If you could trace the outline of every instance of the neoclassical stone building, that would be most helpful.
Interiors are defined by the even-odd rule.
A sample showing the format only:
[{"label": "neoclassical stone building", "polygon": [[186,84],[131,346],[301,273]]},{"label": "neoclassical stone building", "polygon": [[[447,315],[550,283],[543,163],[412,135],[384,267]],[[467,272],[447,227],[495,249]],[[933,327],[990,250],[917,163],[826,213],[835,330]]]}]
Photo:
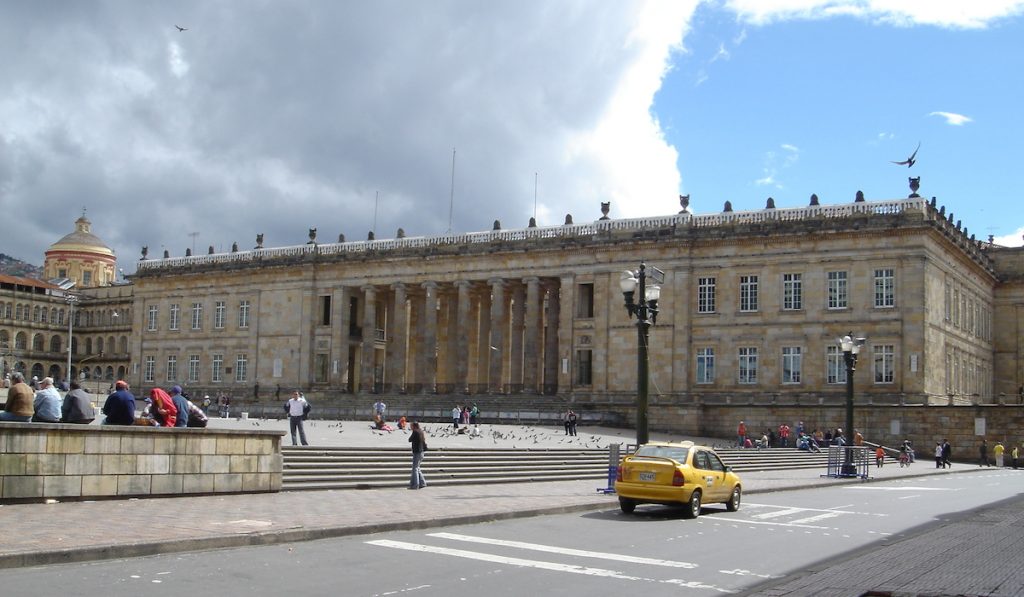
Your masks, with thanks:
[{"label": "neoclassical stone building", "polygon": [[618,278],[643,262],[664,271],[657,322],[650,330],[650,389],[656,404],[676,404],[787,400],[809,404],[844,395],[846,373],[836,339],[850,331],[867,340],[854,381],[858,399],[887,404],[986,403],[1015,400],[1024,378],[1024,251],[979,242],[931,200],[864,201],[860,194],[849,204],[783,208],[699,215],[688,213],[629,220],[601,219],[583,224],[504,230],[466,234],[330,243],[311,242],[294,246],[248,250],[141,260],[132,279],[129,379],[137,389],[179,383],[203,392],[267,397],[281,388],[300,387],[319,399],[343,399],[346,394],[554,395],[573,403],[628,404],[637,388],[637,331],[624,306]]}]

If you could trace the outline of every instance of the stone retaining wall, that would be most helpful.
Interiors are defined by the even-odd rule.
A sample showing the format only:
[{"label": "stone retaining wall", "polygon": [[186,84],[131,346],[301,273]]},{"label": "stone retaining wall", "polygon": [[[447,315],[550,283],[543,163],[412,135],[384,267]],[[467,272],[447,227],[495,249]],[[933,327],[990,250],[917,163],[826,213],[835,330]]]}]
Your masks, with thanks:
[{"label": "stone retaining wall", "polygon": [[143,427],[28,423],[0,423],[0,501],[82,498],[163,496],[176,495],[275,492],[281,490],[282,460],[280,447],[283,432],[200,429],[174,429]]}]

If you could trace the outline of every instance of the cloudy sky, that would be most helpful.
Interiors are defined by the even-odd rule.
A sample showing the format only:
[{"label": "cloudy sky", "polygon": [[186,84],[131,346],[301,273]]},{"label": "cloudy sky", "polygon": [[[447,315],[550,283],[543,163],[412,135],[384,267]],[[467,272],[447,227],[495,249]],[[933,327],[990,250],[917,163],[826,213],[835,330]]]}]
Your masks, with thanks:
[{"label": "cloudy sky", "polygon": [[[259,232],[269,247],[302,244],[313,226],[322,241],[394,237],[399,226],[410,236],[489,230],[497,219],[505,229],[524,227],[534,214],[541,226],[597,219],[602,201],[611,201],[614,218],[676,213],[679,193],[689,193],[696,213],[716,213],[728,199],[736,209],[761,209],[770,195],[779,207],[803,206],[813,192],[825,203],[844,203],[861,189],[870,200],[906,197],[908,175],[922,176],[921,195],[938,197],[976,235],[1020,246],[1024,223],[1014,171],[1021,159],[1024,52],[1024,0],[760,0],[629,2],[611,0],[539,2],[266,0],[0,2],[0,202],[7,217],[0,251],[40,265],[45,248],[70,231],[84,207],[96,233],[114,248],[124,271],[133,272],[143,244],[158,254],[252,247]],[[911,170],[890,163],[908,157],[920,141],[919,161]]]}]

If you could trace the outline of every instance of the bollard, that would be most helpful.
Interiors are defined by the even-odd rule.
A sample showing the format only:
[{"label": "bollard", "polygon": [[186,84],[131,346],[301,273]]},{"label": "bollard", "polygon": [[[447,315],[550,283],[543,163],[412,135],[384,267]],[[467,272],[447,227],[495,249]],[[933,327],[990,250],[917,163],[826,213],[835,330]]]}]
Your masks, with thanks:
[{"label": "bollard", "polygon": [[615,493],[614,483],[617,476],[617,469],[620,458],[620,444],[616,443],[609,444],[609,461],[608,472],[607,487],[603,488],[598,488],[597,491],[606,494],[610,494]]}]

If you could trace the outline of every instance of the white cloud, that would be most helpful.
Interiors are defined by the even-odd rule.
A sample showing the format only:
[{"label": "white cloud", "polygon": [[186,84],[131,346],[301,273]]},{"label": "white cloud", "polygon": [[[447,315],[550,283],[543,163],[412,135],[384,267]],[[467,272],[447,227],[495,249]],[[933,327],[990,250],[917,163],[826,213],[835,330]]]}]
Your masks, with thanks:
[{"label": "white cloud", "polygon": [[181,78],[188,74],[190,67],[189,63],[184,58],[182,48],[177,42],[171,41],[168,45],[168,61],[171,71],[176,77]]},{"label": "white cloud", "polygon": [[984,28],[998,20],[1024,14],[1024,0],[984,0],[969,2],[946,0],[726,0],[726,7],[737,13],[741,20],[757,25],[764,25],[772,22],[790,19],[820,19],[841,16],[851,16],[871,21],[899,26],[926,25],[950,28]]},{"label": "white cloud", "polygon": [[945,119],[948,124],[954,126],[961,126],[966,123],[974,121],[970,117],[956,113],[940,111],[934,111],[928,114],[931,116],[939,116]]},{"label": "white cloud", "polygon": [[728,61],[730,58],[730,53],[725,47],[725,43],[720,43],[718,50],[712,57],[709,61],[709,63],[713,63],[719,60],[723,60]]},{"label": "white cloud", "polygon": [[993,242],[997,245],[1009,247],[1019,247],[1024,246],[1024,226],[1020,227],[1014,232],[1008,235],[995,237]]}]

